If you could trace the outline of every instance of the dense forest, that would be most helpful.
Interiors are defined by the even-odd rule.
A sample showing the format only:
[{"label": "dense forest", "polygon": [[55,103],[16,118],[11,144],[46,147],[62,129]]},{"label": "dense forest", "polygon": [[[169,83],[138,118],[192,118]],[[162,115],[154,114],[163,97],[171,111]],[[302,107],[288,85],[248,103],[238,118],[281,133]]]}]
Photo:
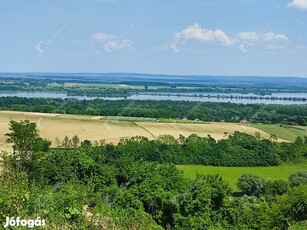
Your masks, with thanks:
[{"label": "dense forest", "polygon": [[194,164],[218,166],[275,166],[284,163],[295,163],[303,161],[307,158],[307,135],[304,139],[299,136],[294,143],[278,143],[274,141],[274,137],[270,140],[261,138],[259,133],[256,133],[256,137],[244,133],[236,132],[232,135],[228,136],[228,139],[224,139],[217,141],[211,137],[200,137],[194,134],[187,137],[181,136],[177,139],[170,135],[161,136],[154,140],[149,140],[144,137],[134,137],[126,139],[122,139],[118,145],[107,144],[105,154],[113,159],[124,156],[138,160],[142,160],[163,163],[168,162],[178,164]]},{"label": "dense forest", "polygon": [[208,121],[240,122],[241,120],[246,119],[252,122],[297,125],[307,125],[307,105],[279,105],[249,104],[245,105],[241,104],[227,103],[196,102],[184,101],[162,101],[146,100],[142,101],[136,100],[120,100],[116,101],[99,99],[89,100],[65,99],[37,98],[1,97],[0,98],[0,110],[26,111],[33,112],[55,113],[109,116],[120,116],[143,117],[162,119],[182,119]]},{"label": "dense forest", "polygon": [[[178,139],[170,135],[162,135],[153,140],[141,136],[137,136],[129,138],[122,138],[118,144],[106,143],[103,139],[99,141],[95,140],[92,144],[88,139],[82,142],[83,145],[96,146],[105,146],[103,154],[112,159],[120,158],[124,156],[136,160],[142,160],[161,163],[173,163],[179,165],[199,165],[222,166],[234,167],[255,166],[276,166],[282,163],[299,163],[307,160],[307,136],[301,137],[297,137],[294,143],[286,142],[276,142],[277,138],[272,135],[270,139],[263,139],[257,131],[254,136],[236,131],[233,135],[229,135],[226,139],[216,140],[210,136],[206,137],[201,137],[194,134],[187,137],[180,135]],[[71,138],[65,136],[62,141],[57,137],[55,141],[56,148],[66,149],[77,148],[80,142],[79,136],[75,135]]]},{"label": "dense forest", "polygon": [[[102,141],[96,146],[86,139],[81,142],[75,135],[72,139],[66,138],[58,148],[50,149],[50,142],[40,137],[35,123],[27,121],[10,121],[10,132],[6,134],[8,142],[13,144],[13,154],[3,153],[1,157],[0,198],[0,219],[5,220],[6,216],[15,217],[19,216],[25,219],[36,219],[38,216],[46,222],[45,229],[200,229],[289,229],[307,229],[307,172],[303,171],[291,174],[288,181],[271,181],[252,174],[244,174],[238,179],[237,186],[241,193],[235,194],[226,182],[218,175],[199,175],[193,180],[186,179],[173,163],[160,162],[163,155],[170,151],[169,156],[174,157],[178,148],[196,159],[201,157],[200,152],[209,152],[210,148],[218,149],[233,148],[239,151],[257,148],[260,150],[253,150],[248,154],[258,154],[259,158],[255,157],[255,162],[264,158],[271,159],[270,154],[264,152],[272,152],[272,156],[279,154],[279,158],[283,160],[283,155],[293,154],[291,160],[303,160],[307,142],[300,137],[292,144],[286,144],[287,153],[274,153],[280,148],[276,142],[240,133],[236,133],[224,142],[218,143],[211,138],[201,138],[193,135],[187,139],[175,140],[167,136],[153,142],[138,137],[121,141],[118,145],[106,144]],[[150,152],[152,144],[157,152]],[[247,160],[241,158],[237,155],[237,160]],[[156,155],[161,151],[161,156]]]}]

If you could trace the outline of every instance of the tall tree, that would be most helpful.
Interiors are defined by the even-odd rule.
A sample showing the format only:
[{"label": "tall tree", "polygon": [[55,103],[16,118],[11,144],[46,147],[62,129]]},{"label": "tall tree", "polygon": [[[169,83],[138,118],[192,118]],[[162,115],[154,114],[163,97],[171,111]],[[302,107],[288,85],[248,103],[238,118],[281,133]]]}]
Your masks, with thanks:
[{"label": "tall tree", "polygon": [[72,140],[72,144],[73,148],[77,148],[80,143],[80,140],[78,136],[76,135],[74,135],[71,140]]},{"label": "tall tree", "polygon": [[16,158],[19,162],[20,166],[22,167],[24,166],[26,161],[30,159],[31,159],[32,153],[36,145],[36,143],[39,139],[39,132],[38,132],[36,123],[31,122],[28,120],[23,120],[19,122],[11,120],[9,124],[9,128],[10,132],[6,134],[8,143],[13,143],[13,153]]},{"label": "tall tree", "polygon": [[70,148],[71,146],[71,142],[70,138],[66,135],[62,141],[62,146],[65,148]]}]

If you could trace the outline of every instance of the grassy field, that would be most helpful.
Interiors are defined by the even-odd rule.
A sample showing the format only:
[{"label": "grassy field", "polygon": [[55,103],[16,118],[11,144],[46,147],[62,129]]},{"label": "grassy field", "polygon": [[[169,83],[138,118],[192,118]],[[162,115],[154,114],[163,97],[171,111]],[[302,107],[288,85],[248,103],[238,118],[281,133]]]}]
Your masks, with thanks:
[{"label": "grassy field", "polygon": [[185,176],[192,179],[196,176],[197,173],[204,174],[217,174],[221,175],[223,179],[227,181],[232,188],[237,192],[236,184],[237,180],[242,174],[247,173],[251,173],[256,174],[261,176],[267,180],[288,180],[288,175],[296,171],[302,171],[307,170],[307,162],[303,163],[290,165],[283,165],[271,167],[220,167],[210,166],[188,165],[178,165],[177,168],[183,171]]},{"label": "grassy field", "polygon": [[40,135],[44,138],[54,141],[56,137],[63,139],[66,134],[71,137],[74,135],[78,135],[81,140],[88,139],[92,141],[104,139],[107,142],[117,143],[120,139],[138,135],[147,137],[151,139],[167,134],[177,137],[180,135],[188,136],[194,133],[200,136],[206,136],[210,134],[214,138],[219,139],[224,138],[236,131],[246,132],[253,135],[256,131],[260,131],[262,136],[268,138],[270,135],[256,128],[248,126],[244,126],[233,123],[225,123],[217,122],[203,123],[199,122],[191,123],[188,121],[183,121],[168,122],[164,120],[160,122],[155,119],[147,118],[112,117],[108,117],[75,115],[51,114],[35,113],[4,111],[0,111],[0,150],[11,150],[11,146],[5,142],[6,140],[5,133],[8,133],[8,124],[10,120],[15,120],[17,121],[27,119],[34,122],[37,122]]},{"label": "grassy field", "polygon": [[259,129],[263,130],[263,131],[271,134],[275,134],[277,137],[291,141],[294,141],[297,137],[298,136],[302,136],[302,138],[305,134],[307,137],[307,127],[301,126],[292,126],[284,125],[282,126],[278,125],[258,124],[253,124],[252,126]]}]

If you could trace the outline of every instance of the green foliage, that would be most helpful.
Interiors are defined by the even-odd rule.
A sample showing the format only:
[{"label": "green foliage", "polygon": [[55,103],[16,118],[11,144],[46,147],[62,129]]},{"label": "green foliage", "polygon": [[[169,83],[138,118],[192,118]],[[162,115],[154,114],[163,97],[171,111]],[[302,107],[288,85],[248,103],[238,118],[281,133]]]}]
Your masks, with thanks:
[{"label": "green foliage", "polygon": [[58,138],[59,137],[55,138],[55,144],[57,148],[62,148],[66,149],[75,148],[79,147],[80,143],[80,140],[78,136],[76,135],[74,135],[71,139],[70,137],[66,135],[62,140],[62,141]]},{"label": "green foliage", "polygon": [[79,146],[80,140],[78,136],[76,135],[75,134],[72,138],[72,146],[73,148],[77,148]]},{"label": "green foliage", "polygon": [[278,181],[273,181],[272,187],[273,189],[273,195],[281,195],[287,192],[289,188],[289,186],[288,182],[280,180],[276,180]]},{"label": "green foliage", "polygon": [[67,136],[66,135],[62,141],[61,147],[62,145],[62,147],[68,149],[66,148],[71,148],[72,147],[72,143],[71,139]]},{"label": "green foliage", "polygon": [[299,222],[293,222],[291,225],[290,230],[303,230],[307,229],[307,221],[301,221]]},{"label": "green foliage", "polygon": [[33,123],[28,120],[21,121],[19,122],[11,120],[9,124],[9,129],[11,132],[6,134],[7,137],[8,135],[7,142],[9,143],[13,143],[13,147],[14,151],[17,151],[21,153],[25,153],[25,154],[31,151],[35,142],[39,135],[38,132],[36,123]]},{"label": "green foliage", "polygon": [[81,142],[81,147],[91,147],[92,145],[91,141],[89,140],[85,140]]},{"label": "green foliage", "polygon": [[[141,117],[161,119],[182,119],[187,116],[187,111],[191,111],[186,119],[193,120],[198,119],[202,121],[220,121],[233,122],[237,123],[244,119],[253,117],[253,123],[274,123],[272,124],[306,125],[307,110],[305,104],[299,105],[268,105],[264,107],[260,104],[247,104],[247,105],[231,103],[219,103],[203,102],[200,106],[198,102],[184,101],[177,101],[133,100],[117,100],[117,101],[98,99],[83,101],[81,104],[79,100],[71,99],[31,98],[5,97],[7,98],[0,98],[0,109],[6,110],[53,113],[60,105],[61,109],[57,112],[61,113],[72,114],[111,116],[118,116],[118,113],[125,117]],[[93,95],[97,94],[104,95],[111,95],[107,93],[119,96],[129,96],[129,93],[121,92],[117,89],[107,89],[110,91],[95,90],[91,89],[87,90],[88,94]],[[69,93],[78,93],[73,88]],[[133,107],[126,106],[133,103]]]},{"label": "green foliage", "polygon": [[272,225],[272,217],[273,213],[269,203],[263,198],[258,198],[254,196],[244,196],[238,199],[232,199],[227,202],[223,215],[227,221],[226,229],[241,229],[245,230],[256,229],[275,229],[273,228],[279,225]]},{"label": "green foliage", "polygon": [[[220,157],[222,163],[226,159],[239,160],[238,154],[232,159],[230,154],[235,154],[234,149],[248,151],[260,160],[262,156],[266,158],[264,162],[271,162],[276,156],[277,152],[271,156],[264,152],[278,147],[276,143],[251,137],[236,132],[229,140],[217,142],[212,137],[204,138],[193,135],[187,138],[180,137],[178,140],[169,136],[164,136],[152,141],[142,137],[123,139],[117,146],[102,143],[101,146],[93,146],[85,141],[77,148],[63,148],[53,149],[46,152],[35,150],[34,145],[30,150],[30,157],[24,159],[27,170],[21,170],[16,166],[19,162],[18,156],[3,153],[1,157],[0,196],[0,219],[4,220],[6,216],[20,216],[26,219],[34,219],[38,216],[47,221],[46,229],[182,229],[271,229],[284,227],[285,219],[297,226],[303,225],[306,220],[307,206],[307,185],[299,185],[287,191],[289,185],[284,181],[265,182],[264,178],[251,174],[243,174],[238,181],[238,187],[246,194],[260,197],[250,196],[234,197],[228,184],[218,175],[197,175],[193,181],[184,179],[182,172],[178,171],[175,164],[162,161],[173,161],[178,157],[180,161],[185,161],[190,158],[204,162],[217,162]],[[21,136],[17,128],[15,136],[22,139],[29,137]],[[37,137],[33,143],[44,140]],[[255,146],[260,149],[253,152]],[[295,174],[297,178],[302,174]],[[266,199],[272,195],[273,199]],[[214,153],[218,156],[213,157]]]},{"label": "green foliage", "polygon": [[278,165],[283,162],[298,162],[303,161],[305,157],[302,149],[307,148],[307,144],[298,145],[294,143],[276,143],[267,139],[261,139],[245,133],[236,132],[228,137],[230,138],[217,141],[210,136],[206,137],[200,137],[194,134],[187,137],[182,136],[177,139],[171,136],[167,135],[159,137],[155,140],[148,140],[148,138],[138,136],[130,138],[122,139],[118,145],[110,148],[110,157],[112,159],[123,156],[128,156],[137,160],[142,159],[148,161],[165,162],[169,162],[177,164],[198,164],[218,166],[273,166]]},{"label": "green foliage", "polygon": [[297,186],[301,184],[307,184],[307,171],[300,171],[292,173],[289,177],[289,182],[291,187]]},{"label": "green foliage", "polygon": [[50,149],[51,143],[52,145],[51,141],[41,138],[37,138],[33,146],[33,152],[40,152],[40,151],[44,152],[48,152]]},{"label": "green foliage", "polygon": [[248,195],[252,195],[257,196],[264,190],[265,186],[265,180],[261,177],[257,175],[246,173],[247,174],[243,174],[238,180],[237,185],[240,190],[245,194]]},{"label": "green foliage", "polygon": [[36,123],[33,123],[28,120],[23,120],[19,122],[11,120],[9,124],[10,133],[4,134],[8,137],[7,142],[13,144],[13,153],[18,164],[21,169],[25,169],[27,161],[31,160],[33,151],[48,151],[51,143],[39,137],[39,133],[38,132]]},{"label": "green foliage", "polygon": [[218,175],[214,176],[209,176],[197,175],[196,179],[192,182],[187,190],[182,194],[178,197],[179,213],[175,215],[175,228],[178,229],[210,229],[218,228],[219,223],[221,217],[219,214],[223,208],[228,196],[230,195],[231,191],[227,183],[224,182]]},{"label": "green foliage", "polygon": [[277,198],[276,204],[275,202],[273,206],[273,207],[275,215],[275,219],[276,223],[280,222],[281,224],[286,219],[291,222],[292,221],[296,222],[299,221],[306,221],[307,219],[307,185],[302,185],[295,187],[290,190],[285,194]]}]

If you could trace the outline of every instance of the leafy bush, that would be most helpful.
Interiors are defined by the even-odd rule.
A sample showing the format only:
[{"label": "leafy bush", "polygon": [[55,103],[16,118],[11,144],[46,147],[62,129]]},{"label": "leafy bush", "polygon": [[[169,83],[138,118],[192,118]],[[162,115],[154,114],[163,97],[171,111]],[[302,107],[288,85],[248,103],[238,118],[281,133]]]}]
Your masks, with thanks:
[{"label": "leafy bush", "polygon": [[264,190],[265,186],[265,180],[261,177],[257,175],[246,173],[247,174],[243,174],[238,180],[237,183],[237,187],[245,194],[249,195],[253,195],[257,196]]},{"label": "leafy bush", "polygon": [[307,171],[298,171],[296,172],[295,172],[291,174],[290,174],[289,178],[289,182],[291,187],[297,186],[301,184],[307,184]]}]

